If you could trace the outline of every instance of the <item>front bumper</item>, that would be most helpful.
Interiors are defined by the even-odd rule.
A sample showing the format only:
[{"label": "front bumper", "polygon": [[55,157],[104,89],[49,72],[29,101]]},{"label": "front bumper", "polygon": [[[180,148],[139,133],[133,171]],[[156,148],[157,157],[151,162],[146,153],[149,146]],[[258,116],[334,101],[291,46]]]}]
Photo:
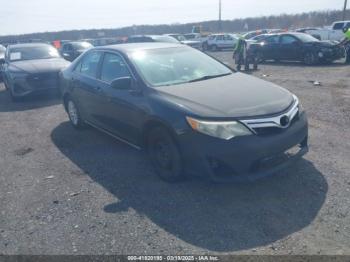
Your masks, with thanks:
[{"label": "front bumper", "polygon": [[345,57],[345,50],[341,48],[332,48],[334,49],[321,50],[317,52],[318,57],[320,60],[329,61],[334,61]]},{"label": "front bumper", "polygon": [[15,77],[11,79],[11,87],[13,92],[13,96],[18,97],[22,97],[27,96],[33,94],[42,93],[46,92],[50,90],[58,90],[58,72],[51,73],[29,74],[22,77]]},{"label": "front bumper", "polygon": [[[296,160],[300,158],[308,152],[308,127],[306,114],[302,113],[294,123],[288,128],[275,134],[267,135],[254,135],[234,138],[228,141],[214,138],[191,131],[179,136],[179,140],[181,151],[187,172],[194,175],[199,175],[215,182],[247,182],[252,181],[275,174],[289,166]],[[298,151],[291,155],[286,153],[289,149],[297,147]]]}]

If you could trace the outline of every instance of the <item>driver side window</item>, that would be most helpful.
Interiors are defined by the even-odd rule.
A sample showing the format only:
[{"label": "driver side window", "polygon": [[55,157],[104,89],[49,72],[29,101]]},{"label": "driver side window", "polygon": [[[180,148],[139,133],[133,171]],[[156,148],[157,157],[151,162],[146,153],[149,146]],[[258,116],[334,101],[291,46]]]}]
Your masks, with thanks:
[{"label": "driver side window", "polygon": [[110,83],[114,80],[118,78],[127,77],[131,76],[130,75],[128,68],[123,59],[119,55],[110,53],[105,53],[102,65],[101,74],[101,80]]}]

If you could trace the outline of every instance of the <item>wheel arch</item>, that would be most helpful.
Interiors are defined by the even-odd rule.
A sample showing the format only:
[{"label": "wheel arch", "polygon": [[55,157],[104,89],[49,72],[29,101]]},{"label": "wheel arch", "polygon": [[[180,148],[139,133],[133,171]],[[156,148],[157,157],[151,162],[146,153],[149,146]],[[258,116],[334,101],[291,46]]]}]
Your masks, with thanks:
[{"label": "wheel arch", "polygon": [[147,139],[148,135],[153,128],[159,127],[163,128],[168,131],[168,132],[174,140],[178,147],[179,145],[178,141],[176,138],[176,134],[172,127],[164,121],[158,118],[153,118],[148,120],[143,124],[141,133],[140,144],[142,148],[147,149]]}]

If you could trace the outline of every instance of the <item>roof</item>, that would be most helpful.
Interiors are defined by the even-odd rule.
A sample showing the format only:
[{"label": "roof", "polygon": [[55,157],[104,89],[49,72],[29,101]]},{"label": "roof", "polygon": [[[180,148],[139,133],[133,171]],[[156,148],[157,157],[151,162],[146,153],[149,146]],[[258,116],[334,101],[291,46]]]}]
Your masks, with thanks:
[{"label": "roof", "polygon": [[159,42],[150,42],[145,43],[131,43],[112,45],[100,47],[96,47],[95,49],[101,49],[105,50],[107,49],[111,50],[115,50],[127,53],[127,52],[131,52],[137,50],[156,49],[168,48],[181,47],[187,47],[182,44]]},{"label": "roof", "polygon": [[84,40],[85,41],[69,41],[62,43],[65,44],[75,44],[86,43],[91,44],[89,42]]},{"label": "roof", "polygon": [[14,48],[20,48],[24,47],[25,48],[35,47],[46,46],[52,46],[46,43],[23,43],[21,44],[16,44],[10,45],[7,47]]}]

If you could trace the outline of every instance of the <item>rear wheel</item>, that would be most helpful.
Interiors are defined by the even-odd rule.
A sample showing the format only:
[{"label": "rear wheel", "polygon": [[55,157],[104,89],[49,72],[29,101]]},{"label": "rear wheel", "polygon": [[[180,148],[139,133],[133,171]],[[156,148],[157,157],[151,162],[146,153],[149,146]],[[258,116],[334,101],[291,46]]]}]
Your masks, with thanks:
[{"label": "rear wheel", "polygon": [[147,139],[147,147],[149,156],[153,166],[156,172],[162,180],[166,181],[171,183],[178,182],[184,179],[183,170],[183,164],[181,158],[180,152],[173,138],[165,128],[159,127],[154,127],[149,133]]},{"label": "rear wheel", "polygon": [[70,122],[74,128],[79,129],[81,129],[86,126],[81,116],[80,112],[76,103],[71,98],[67,98],[66,101],[66,107]]}]

